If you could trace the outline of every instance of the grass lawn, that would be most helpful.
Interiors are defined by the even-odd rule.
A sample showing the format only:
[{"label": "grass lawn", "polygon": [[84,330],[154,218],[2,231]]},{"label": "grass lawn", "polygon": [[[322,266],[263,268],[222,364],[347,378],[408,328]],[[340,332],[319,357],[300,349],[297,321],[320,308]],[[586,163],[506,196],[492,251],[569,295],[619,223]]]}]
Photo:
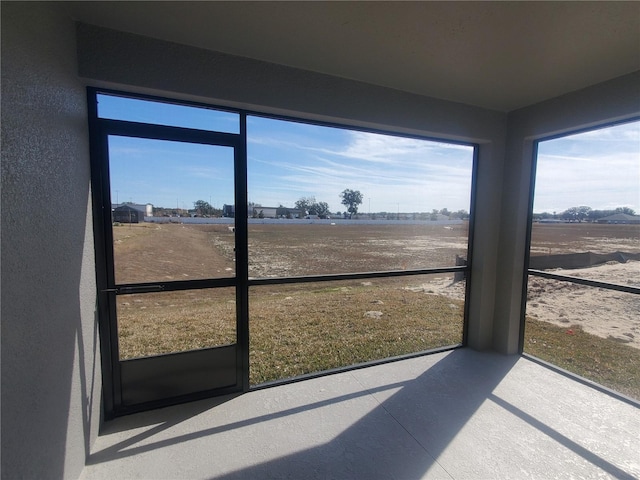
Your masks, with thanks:
[{"label": "grass lawn", "polygon": [[524,351],[529,354],[640,401],[640,350],[623,344],[611,338],[603,338],[584,332],[579,326],[561,327],[545,322],[527,318],[526,322]]},{"label": "grass lawn", "polygon": [[403,283],[395,279],[373,279],[367,282],[332,282],[291,286],[254,288],[250,297],[250,383],[255,384],[405,354],[461,343],[462,337],[464,302],[405,288]]},{"label": "grass lawn", "polygon": [[[348,281],[262,287],[253,287],[250,292],[250,383],[254,384],[445,346],[461,343],[462,337],[464,302],[430,294],[416,288],[406,289],[406,283],[395,279],[374,279],[369,282]],[[120,357],[125,359],[218,346],[235,342],[235,300],[233,289],[207,289],[192,291],[120,296],[118,302]]]}]

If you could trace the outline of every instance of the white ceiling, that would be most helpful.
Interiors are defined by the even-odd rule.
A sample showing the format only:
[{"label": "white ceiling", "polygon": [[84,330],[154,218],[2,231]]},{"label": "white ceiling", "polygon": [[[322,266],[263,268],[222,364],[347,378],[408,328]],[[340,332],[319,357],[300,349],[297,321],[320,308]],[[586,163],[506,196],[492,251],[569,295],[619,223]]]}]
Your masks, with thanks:
[{"label": "white ceiling", "polygon": [[314,71],[424,95],[502,111],[509,111],[632,72],[640,70],[640,2],[248,2],[144,2],[75,2],[66,4],[75,18],[88,23],[218,51]]}]

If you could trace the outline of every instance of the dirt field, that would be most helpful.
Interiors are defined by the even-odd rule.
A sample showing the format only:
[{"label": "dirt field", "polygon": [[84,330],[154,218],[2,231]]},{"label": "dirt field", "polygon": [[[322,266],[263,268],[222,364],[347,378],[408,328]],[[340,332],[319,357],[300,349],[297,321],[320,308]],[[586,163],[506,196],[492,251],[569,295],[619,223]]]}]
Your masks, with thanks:
[{"label": "dirt field", "polygon": [[[123,224],[113,228],[114,239],[115,273],[117,283],[131,283],[226,277],[234,276],[235,266],[233,256],[233,234],[225,225],[193,225],[141,223],[139,224]],[[230,252],[225,251],[225,244],[230,245]]]},{"label": "dirt field", "polygon": [[608,253],[619,251],[634,253],[640,252],[640,225],[615,225],[586,223],[558,224],[541,224],[537,223],[533,225],[531,248],[532,255],[545,255],[571,253],[591,251],[595,253]]},{"label": "dirt field", "polygon": [[[272,225],[252,224],[249,229],[250,275],[255,278],[437,267],[454,265],[456,255],[466,256],[466,225],[452,227],[419,225]],[[226,225],[136,224],[114,227],[116,263],[116,278],[119,283],[225,277],[234,275],[234,232]],[[586,331],[640,348],[640,300],[634,295],[583,287],[531,277],[527,314],[533,318],[564,326],[579,325]],[[591,251],[601,253],[620,251],[635,253],[640,251],[640,226],[579,224],[534,224],[531,253],[539,255]],[[609,282],[640,285],[640,262],[628,262],[560,272]],[[452,284],[452,275],[437,275],[419,279],[409,277],[397,280],[399,288],[439,295],[458,301],[464,300],[464,284]],[[210,343],[225,342],[230,328],[224,328],[227,333],[222,339],[211,339]]]},{"label": "dirt field", "polygon": [[[315,286],[307,284],[253,288],[250,293],[252,376],[255,381],[270,380],[275,369],[290,375],[352,363],[458,343],[462,340],[464,287],[462,282],[455,286],[456,300],[441,300],[424,284],[429,277],[408,277],[403,279],[379,279],[368,282],[339,282]],[[387,225],[295,225],[251,225],[249,233],[250,275],[254,277],[290,276],[445,266],[455,265],[455,255],[466,256],[466,227],[406,225],[401,228]],[[228,344],[235,336],[235,321],[228,309],[234,298],[222,288],[191,291],[118,296],[118,316],[121,359]],[[234,232],[226,225],[133,224],[114,227],[116,278],[119,283],[227,277],[234,274]],[[307,347],[326,340],[330,330],[333,348],[317,349],[307,362],[295,362],[295,345],[305,343]]]},{"label": "dirt field", "polygon": [[[404,225],[400,226],[386,225],[270,225],[254,224],[249,227],[249,275],[254,278],[426,268],[455,265],[455,255],[466,257],[467,225],[446,226]],[[114,226],[116,277],[118,283],[209,278],[232,276],[234,272],[234,234],[227,225],[167,224],[144,224]]]},{"label": "dirt field", "polygon": [[453,226],[403,225],[341,225],[338,221],[337,225],[249,225],[249,243],[250,277],[271,277],[410,269],[425,268],[455,265],[455,254],[466,257],[467,235],[467,224]]}]

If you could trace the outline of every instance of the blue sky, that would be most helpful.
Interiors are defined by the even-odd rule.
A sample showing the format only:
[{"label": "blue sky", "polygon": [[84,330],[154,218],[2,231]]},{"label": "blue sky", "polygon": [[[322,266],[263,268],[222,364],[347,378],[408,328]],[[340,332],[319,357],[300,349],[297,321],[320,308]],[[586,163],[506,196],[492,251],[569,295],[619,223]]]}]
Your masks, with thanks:
[{"label": "blue sky", "polygon": [[534,202],[534,212],[561,212],[573,206],[586,206],[601,210],[627,206],[635,210],[636,214],[640,214],[640,122],[633,122],[596,130],[539,143]]},{"label": "blue sky", "polygon": [[269,206],[292,205],[298,198],[314,196],[317,201],[327,202],[333,212],[344,211],[339,194],[346,189],[359,190],[365,197],[360,212],[397,212],[429,212],[433,209],[469,210],[473,153],[472,147],[390,136],[252,117],[248,121],[248,182],[249,200]]},{"label": "blue sky", "polygon": [[111,191],[112,203],[130,202],[143,204],[150,203],[157,207],[191,209],[195,201],[204,200],[219,208],[225,203],[233,204],[233,149],[225,147],[113,136],[109,139]]},{"label": "blue sky", "polygon": [[[365,197],[360,212],[429,212],[434,209],[469,210],[473,149],[466,146],[368,133],[257,117],[248,117],[248,200],[266,206],[292,206],[300,197],[312,197],[328,203],[332,212],[344,211],[339,195],[345,188],[359,190]],[[600,209],[628,206],[640,212],[640,122],[540,143],[534,211],[562,211],[572,206],[586,205]],[[151,203],[159,207],[192,208],[194,200],[204,200],[219,208],[233,202],[233,157],[231,148],[119,137],[113,136],[109,140],[110,163],[113,202]],[[238,115],[213,110],[100,96],[99,114],[103,117],[238,133]]]}]

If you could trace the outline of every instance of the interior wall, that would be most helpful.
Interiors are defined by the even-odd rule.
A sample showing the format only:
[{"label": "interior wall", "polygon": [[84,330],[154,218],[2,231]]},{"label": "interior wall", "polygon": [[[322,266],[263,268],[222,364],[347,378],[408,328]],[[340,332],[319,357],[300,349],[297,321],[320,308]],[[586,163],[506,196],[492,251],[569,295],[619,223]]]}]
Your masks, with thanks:
[{"label": "interior wall", "polygon": [[495,308],[495,324],[493,334],[493,348],[501,352],[518,354],[521,312],[523,304],[524,266],[534,148],[534,142],[539,139],[583,129],[595,128],[606,123],[621,121],[640,115],[640,71],[513,112],[508,115],[508,132],[507,151],[502,189],[503,194]]},{"label": "interior wall", "polygon": [[168,42],[83,24],[78,24],[79,72],[89,85],[116,88],[132,92],[147,93],[296,117],[440,138],[479,143],[479,164],[476,194],[477,200],[475,245],[472,266],[472,287],[468,342],[471,347],[481,349],[491,346],[499,217],[501,196],[495,185],[501,183],[506,133],[506,114],[421,96],[350,80]]},{"label": "interior wall", "polygon": [[78,478],[99,424],[101,381],[95,313],[95,269],[89,188],[90,180],[85,88],[77,76],[75,25],[53,2],[2,2],[1,35],[2,81],[2,166],[1,215],[2,237],[2,337],[2,404],[2,478]]}]

